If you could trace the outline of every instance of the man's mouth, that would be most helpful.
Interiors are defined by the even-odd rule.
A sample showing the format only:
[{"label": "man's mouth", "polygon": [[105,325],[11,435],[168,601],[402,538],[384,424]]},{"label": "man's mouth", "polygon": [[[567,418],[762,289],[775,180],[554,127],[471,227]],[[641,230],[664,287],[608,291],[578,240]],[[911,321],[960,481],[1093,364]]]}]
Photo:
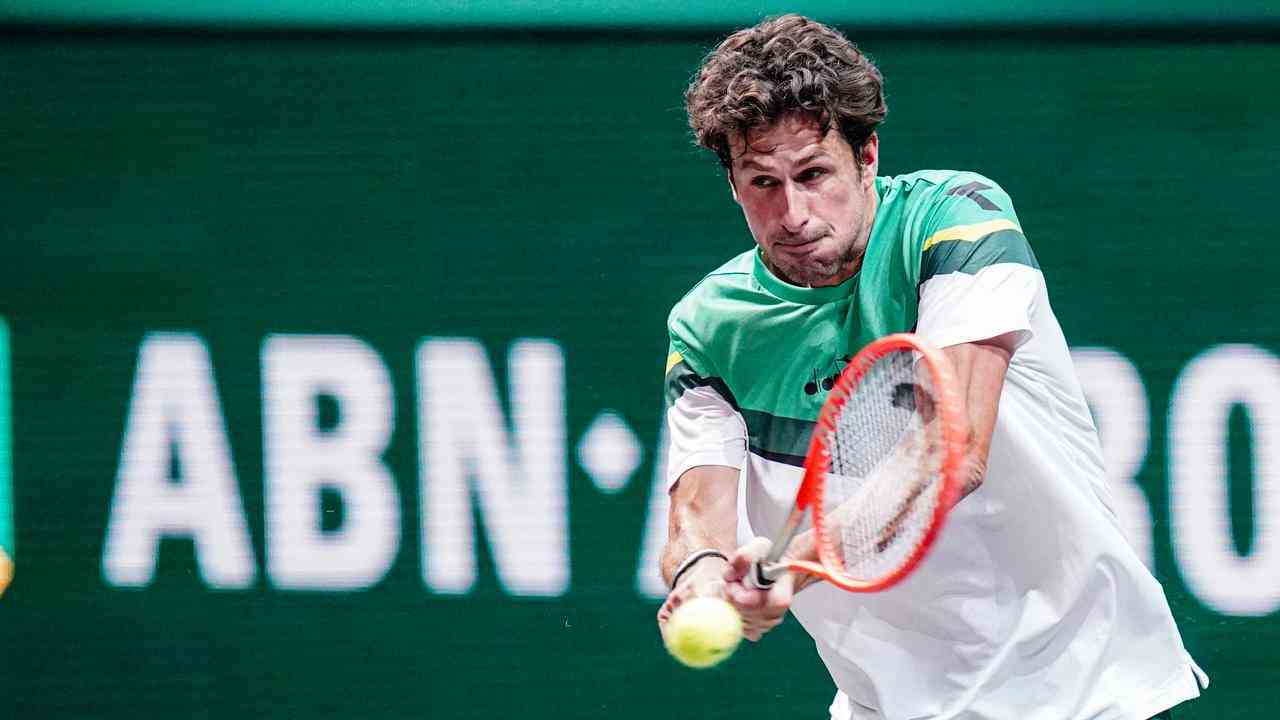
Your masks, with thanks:
[{"label": "man's mouth", "polygon": [[788,250],[795,250],[807,248],[821,239],[821,236],[810,239],[798,239],[784,242],[780,241],[777,245]]}]

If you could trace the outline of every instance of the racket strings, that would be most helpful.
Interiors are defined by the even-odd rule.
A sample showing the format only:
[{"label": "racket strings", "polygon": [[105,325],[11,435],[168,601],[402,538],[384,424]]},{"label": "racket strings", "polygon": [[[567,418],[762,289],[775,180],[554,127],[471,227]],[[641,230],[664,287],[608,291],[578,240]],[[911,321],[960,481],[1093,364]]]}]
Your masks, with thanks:
[{"label": "racket strings", "polygon": [[936,505],[941,475],[942,448],[940,427],[934,416],[934,391],[927,371],[917,364],[913,351],[905,350],[887,353],[869,368],[836,417],[826,440],[831,460],[824,483],[822,515],[828,541],[849,577],[866,581],[886,575],[902,565],[923,540]]}]

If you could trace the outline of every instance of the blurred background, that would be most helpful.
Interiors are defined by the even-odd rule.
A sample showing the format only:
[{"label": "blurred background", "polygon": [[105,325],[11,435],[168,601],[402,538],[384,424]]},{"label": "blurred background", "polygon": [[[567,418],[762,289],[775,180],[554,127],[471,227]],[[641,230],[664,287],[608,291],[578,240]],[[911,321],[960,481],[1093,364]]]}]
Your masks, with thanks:
[{"label": "blurred background", "polygon": [[1103,437],[1119,509],[1133,541],[1164,586],[1187,645],[1214,683],[1179,719],[1275,718],[1280,708],[1280,256],[1275,222],[1280,151],[1280,9],[1268,2],[986,3],[674,2],[188,0],[0,1],[0,546],[16,559],[16,578],[0,602],[0,716],[19,718],[479,718],[824,717],[834,688],[805,634],[793,621],[711,672],[681,670],[663,651],[652,619],[663,591],[653,566],[665,535],[660,419],[666,312],[705,273],[752,243],[715,160],[691,144],[681,94],[701,57],[730,30],[793,9],[840,27],[882,67],[890,111],[880,135],[883,175],[938,167],[980,171],[1008,189],[1044,271]]}]

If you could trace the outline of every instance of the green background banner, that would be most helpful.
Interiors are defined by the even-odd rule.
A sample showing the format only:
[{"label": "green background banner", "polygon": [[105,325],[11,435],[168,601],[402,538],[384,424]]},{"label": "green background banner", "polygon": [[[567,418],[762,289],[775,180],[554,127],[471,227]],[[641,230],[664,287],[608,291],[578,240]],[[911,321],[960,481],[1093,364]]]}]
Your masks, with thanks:
[{"label": "green background banner", "polygon": [[926,28],[987,25],[1041,27],[1064,25],[1230,27],[1247,28],[1280,23],[1280,7],[1265,0],[1243,0],[1228,4],[1215,0],[1178,0],[1125,2],[1053,0],[988,0],[966,3],[931,0],[889,3],[812,0],[798,4],[771,0],[739,0],[703,3],[674,0],[553,0],[189,0],[179,3],[150,0],[0,0],[0,19],[56,23],[114,23],[250,25],[348,27],[511,28],[582,27],[603,28],[635,27],[662,28],[750,25],[763,15],[799,12],[830,22],[865,28],[885,27]]},{"label": "green background banner", "polygon": [[[679,669],[663,652],[653,623],[652,548],[665,520],[655,486],[667,309],[703,274],[752,242],[714,160],[690,144],[680,100],[684,83],[717,35],[213,36],[22,33],[0,42],[0,314],[9,324],[17,577],[0,604],[0,694],[12,718],[482,718],[823,717],[833,688],[804,633],[792,622],[708,674]],[[856,35],[886,74],[890,112],[881,137],[884,174],[934,167],[973,169],[998,180],[1013,197],[1099,417],[1125,517],[1164,586],[1190,649],[1214,683],[1179,719],[1272,717],[1280,706],[1280,514],[1280,256],[1273,216],[1280,151],[1280,48],[1262,43],[1141,44]]]}]

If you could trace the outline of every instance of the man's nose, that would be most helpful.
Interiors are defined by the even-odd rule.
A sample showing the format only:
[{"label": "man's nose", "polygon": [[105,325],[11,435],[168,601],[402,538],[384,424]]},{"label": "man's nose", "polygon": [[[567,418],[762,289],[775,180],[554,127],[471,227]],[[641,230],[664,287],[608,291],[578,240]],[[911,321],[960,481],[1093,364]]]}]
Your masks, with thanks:
[{"label": "man's nose", "polygon": [[808,204],[808,199],[802,188],[793,183],[785,183],[783,196],[784,208],[782,219],[783,229],[792,234],[798,234],[803,228],[809,219]]}]

